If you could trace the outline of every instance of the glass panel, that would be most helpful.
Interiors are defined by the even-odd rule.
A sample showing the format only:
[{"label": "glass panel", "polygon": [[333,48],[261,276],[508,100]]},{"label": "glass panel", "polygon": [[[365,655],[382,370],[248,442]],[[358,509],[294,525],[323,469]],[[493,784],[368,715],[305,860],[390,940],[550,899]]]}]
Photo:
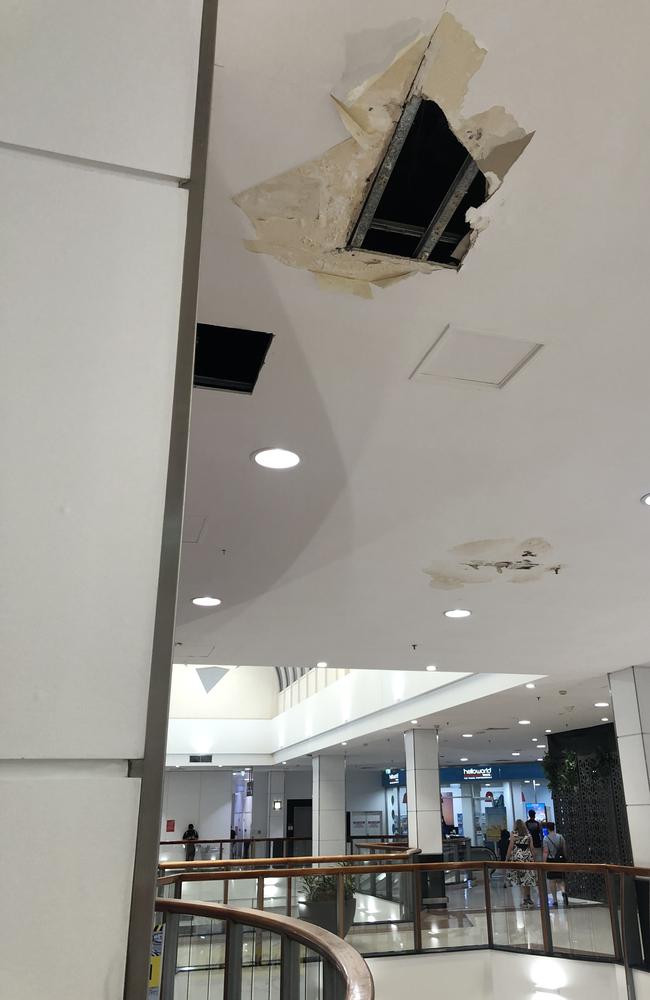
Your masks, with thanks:
[{"label": "glass panel", "polygon": [[[563,878],[564,873],[550,871],[547,875],[547,884],[554,951],[558,954],[613,957],[614,949],[611,920],[607,894],[606,877],[600,874],[572,873]],[[555,879],[548,877],[554,874],[559,877]]]},{"label": "glass panel", "polygon": [[490,882],[492,911],[493,941],[496,946],[506,946],[528,951],[543,951],[542,928],[536,875],[534,869],[513,868],[495,870]]},{"label": "glass panel", "polygon": [[410,872],[389,872],[378,876],[375,883],[373,875],[356,877],[357,889],[352,905],[353,921],[345,939],[363,955],[401,952],[412,950],[414,946],[413,925],[413,878]]},{"label": "glass panel", "polygon": [[444,871],[444,888],[438,889],[442,893],[446,893],[447,905],[423,905],[421,920],[422,928],[422,946],[424,950],[484,946],[488,944],[487,921],[485,903],[485,878],[483,869],[454,870]]},{"label": "glass panel", "polygon": [[323,992],[323,964],[319,955],[310,949],[300,946],[300,985],[299,1000],[322,1000]]}]

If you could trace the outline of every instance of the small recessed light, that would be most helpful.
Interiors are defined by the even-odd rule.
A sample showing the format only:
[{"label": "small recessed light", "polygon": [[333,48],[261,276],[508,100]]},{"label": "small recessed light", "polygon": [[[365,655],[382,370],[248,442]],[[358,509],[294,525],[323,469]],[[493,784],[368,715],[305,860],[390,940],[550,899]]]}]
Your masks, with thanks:
[{"label": "small recessed light", "polygon": [[537,758],[538,763],[539,762],[543,762],[544,758]]},{"label": "small recessed light", "polygon": [[315,665],[319,668],[326,668],[328,665],[326,661],[320,661]]},{"label": "small recessed light", "polygon": [[269,448],[257,451],[251,456],[255,463],[266,468],[281,470],[292,468],[298,465],[300,461],[300,457],[294,452],[281,448]]},{"label": "small recessed light", "polygon": [[532,738],[532,742],[535,743],[539,742],[537,737],[534,738]]},{"label": "small recessed light", "polygon": [[646,493],[640,498],[640,502],[645,505],[650,506],[650,493]]},{"label": "small recessed light", "polygon": [[548,734],[549,734],[553,731],[551,729],[547,729],[544,731]]},{"label": "small recessed light", "polygon": [[418,720],[416,718],[415,720],[411,720],[411,724],[413,725],[417,725],[418,724]]},{"label": "small recessed light", "polygon": [[599,708],[607,708],[609,707],[609,703],[605,702],[596,702],[598,703],[594,703],[594,707]]},{"label": "small recessed light", "polygon": [[286,765],[287,763],[286,759],[285,761],[282,761],[281,763],[282,765]]},{"label": "small recessed light", "polygon": [[523,720],[519,720],[519,725],[529,725],[531,724],[530,720],[522,719]]},{"label": "small recessed light", "polygon": [[471,611],[466,609],[462,609],[456,608],[444,612],[444,615],[449,618],[465,618],[471,616]]},{"label": "small recessed light", "polygon": [[192,604],[202,607],[212,607],[220,605],[222,603],[220,599],[210,596],[203,596],[192,599]]},{"label": "small recessed light", "polygon": [[464,763],[464,762],[468,762],[468,758],[464,757],[459,759],[461,760],[460,761]]},{"label": "small recessed light", "polygon": [[529,682],[531,683],[528,683],[524,686],[528,689],[535,689],[536,686],[535,683]]},{"label": "small recessed light", "polygon": [[610,721],[608,717],[603,717],[602,719],[601,717],[601,722],[605,723]]},{"label": "small recessed light", "polygon": [[437,670],[437,666],[432,664],[431,665],[427,665],[425,669],[429,672],[434,672]]},{"label": "small recessed light", "polygon": [[520,752],[512,752],[511,756],[516,756],[516,757],[520,756]]},{"label": "small recessed light", "polygon": [[527,779],[523,782],[526,784],[530,784],[531,782],[531,781]]},{"label": "small recessed light", "polygon": [[341,744],[341,746],[347,746],[347,741],[343,741]]},{"label": "small recessed light", "polygon": [[469,733],[466,733],[462,734],[463,739],[464,738],[472,738],[473,736],[473,734]]},{"label": "small recessed light", "polygon": [[546,749],[546,745],[544,744],[538,743],[537,745],[537,749]]}]

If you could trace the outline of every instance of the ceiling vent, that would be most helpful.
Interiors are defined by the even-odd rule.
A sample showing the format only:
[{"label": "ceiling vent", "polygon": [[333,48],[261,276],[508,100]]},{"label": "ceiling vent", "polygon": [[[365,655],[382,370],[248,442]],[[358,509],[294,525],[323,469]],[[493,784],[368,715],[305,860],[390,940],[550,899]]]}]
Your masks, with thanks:
[{"label": "ceiling vent", "polygon": [[360,249],[457,268],[468,249],[470,227],[466,220],[467,209],[481,205],[487,198],[486,178],[451,129],[443,112],[436,103],[417,96],[407,101],[384,158],[376,174],[349,243],[349,249]]},{"label": "ceiling vent", "polygon": [[268,333],[206,324],[197,324],[194,371],[194,386],[241,393],[252,394],[272,340],[274,335]]},{"label": "ceiling vent", "polygon": [[204,754],[200,755],[189,755],[189,763],[202,763],[200,764],[212,763],[213,759],[213,754]]},{"label": "ceiling vent", "polygon": [[542,344],[507,338],[502,336],[476,333],[447,325],[440,335],[411,374],[410,378],[424,381],[432,379],[482,388],[502,389],[530,361],[541,348]]}]

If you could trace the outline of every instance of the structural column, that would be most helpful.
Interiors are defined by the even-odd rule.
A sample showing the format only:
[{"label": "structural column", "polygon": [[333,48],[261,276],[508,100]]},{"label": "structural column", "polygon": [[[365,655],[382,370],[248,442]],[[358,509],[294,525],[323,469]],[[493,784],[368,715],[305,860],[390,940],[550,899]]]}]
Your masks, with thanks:
[{"label": "structural column", "polygon": [[314,855],[342,855],[346,853],[345,804],[345,758],[341,756],[315,756],[312,761],[313,777],[312,809],[313,813],[313,827],[312,838]]},{"label": "structural column", "polygon": [[409,847],[418,848],[425,854],[442,854],[442,835],[437,733],[432,730],[409,730],[405,735]]},{"label": "structural column", "polygon": [[610,688],[614,711],[619,753],[634,863],[638,866],[650,866],[650,839],[648,835],[650,822],[650,666],[636,666],[609,675]]},{"label": "structural column", "polygon": [[[285,837],[286,812],[285,803],[285,771],[271,771],[269,775],[268,810],[268,836],[273,839],[280,839]],[[283,855],[290,852],[282,850]],[[280,808],[275,807],[279,801]]]}]

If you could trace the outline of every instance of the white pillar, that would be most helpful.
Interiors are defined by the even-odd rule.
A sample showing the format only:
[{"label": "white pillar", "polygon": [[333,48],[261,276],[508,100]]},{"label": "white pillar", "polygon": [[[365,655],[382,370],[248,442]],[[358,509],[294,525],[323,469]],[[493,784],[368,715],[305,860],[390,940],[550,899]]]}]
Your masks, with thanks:
[{"label": "white pillar", "polygon": [[406,757],[409,847],[418,848],[425,854],[442,854],[442,835],[437,733],[432,730],[414,730],[404,733]]},{"label": "white pillar", "polygon": [[[0,936],[1,993],[26,1000],[79,997],[140,998],[146,994],[155,878],[192,367],[204,153],[192,155],[197,82],[202,9],[200,0],[151,3],[31,0],[3,5],[3,97],[0,108],[0,185],[4,193],[0,245],[3,272],[0,451],[3,457],[0,522],[2,693],[0,699],[0,798],[3,821],[0,858],[6,916]],[[131,911],[137,942],[125,963]],[[202,79],[211,78],[213,58],[204,50]]]},{"label": "white pillar", "polygon": [[625,669],[609,675],[609,679],[616,730],[634,864],[640,866],[650,866],[650,840],[648,834],[650,816],[650,665]]},{"label": "white pillar", "polygon": [[312,761],[313,777],[312,809],[313,815],[313,830],[312,835],[314,855],[342,855],[346,853],[345,826],[345,760],[343,756],[314,756]]}]

